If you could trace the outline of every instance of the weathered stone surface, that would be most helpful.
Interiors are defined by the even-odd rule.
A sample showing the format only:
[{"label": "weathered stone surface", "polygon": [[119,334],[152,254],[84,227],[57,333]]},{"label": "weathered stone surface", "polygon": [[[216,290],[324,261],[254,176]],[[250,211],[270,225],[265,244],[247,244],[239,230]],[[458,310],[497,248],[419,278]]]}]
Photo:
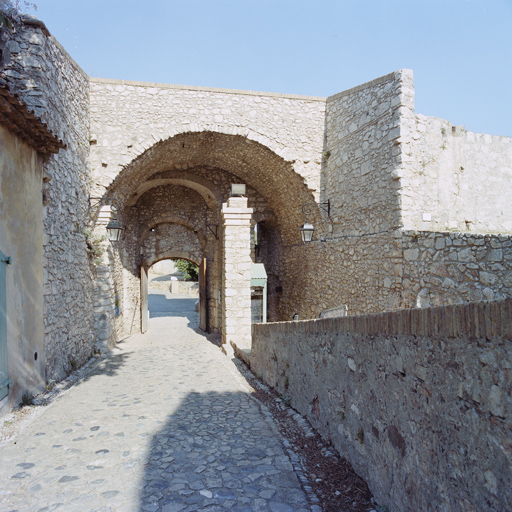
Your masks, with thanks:
[{"label": "weathered stone surface", "polygon": [[[404,307],[419,307],[458,304],[471,301],[501,299],[512,296],[512,289],[509,275],[512,270],[512,254],[503,249],[510,241],[510,237],[500,237],[496,235],[488,235],[453,233],[410,232],[404,231],[403,236],[404,257],[407,252],[415,251],[418,255],[418,260],[414,261],[404,258],[403,274],[409,279],[402,281],[404,303]],[[429,240],[434,234],[438,248],[431,257],[425,241]],[[496,266],[495,258],[499,256],[501,266]],[[421,291],[417,292],[414,288],[421,283]]]},{"label": "weathered stone surface", "polygon": [[351,461],[357,471],[364,476],[378,501],[397,511],[448,511],[473,510],[512,510],[512,471],[509,432],[512,427],[512,383],[509,369],[512,365],[511,298],[506,301],[403,311],[373,315],[254,325],[252,351],[250,357],[251,369],[279,392],[285,392],[293,407],[300,412]]},{"label": "weathered stone surface", "polygon": [[231,197],[222,207],[224,268],[222,274],[222,288],[225,292],[222,307],[223,328],[222,335],[223,343],[230,345],[234,342],[240,348],[250,348],[251,344],[251,227],[252,209],[247,207],[247,197]]}]

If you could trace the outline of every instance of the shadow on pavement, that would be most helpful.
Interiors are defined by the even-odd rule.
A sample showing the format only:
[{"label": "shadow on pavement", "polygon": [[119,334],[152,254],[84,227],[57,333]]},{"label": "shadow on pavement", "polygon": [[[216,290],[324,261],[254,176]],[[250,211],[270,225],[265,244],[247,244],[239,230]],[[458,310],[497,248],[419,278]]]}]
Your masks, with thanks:
[{"label": "shadow on pavement", "polygon": [[118,354],[114,353],[110,353],[103,359],[102,359],[95,365],[93,370],[83,376],[77,383],[78,384],[88,381],[91,378],[98,375],[102,375],[110,377],[114,377],[117,373],[119,368],[124,365],[131,355],[131,353],[124,353]]},{"label": "shadow on pavement", "polygon": [[279,439],[275,432],[266,422],[257,404],[243,392],[191,392],[186,395],[164,425],[153,437],[145,467],[145,473],[140,496],[140,511],[185,512],[200,510],[250,512],[256,510],[289,512],[310,510],[299,481],[281,447]]}]

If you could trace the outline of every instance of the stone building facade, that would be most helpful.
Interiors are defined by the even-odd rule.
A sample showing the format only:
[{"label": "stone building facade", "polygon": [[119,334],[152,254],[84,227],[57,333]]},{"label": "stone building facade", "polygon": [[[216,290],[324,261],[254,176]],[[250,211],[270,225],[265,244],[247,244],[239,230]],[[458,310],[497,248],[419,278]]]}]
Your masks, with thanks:
[{"label": "stone building facade", "polygon": [[[248,261],[263,263],[268,277],[268,321],[318,317],[323,310],[336,308],[351,315],[511,296],[511,207],[512,139],[470,133],[447,122],[414,113],[413,72],[404,69],[327,98],[89,78],[37,19],[26,18],[23,26],[7,41],[2,51],[2,78],[67,146],[44,163],[43,268],[46,379],[59,379],[97,350],[107,350],[121,338],[145,328],[148,266],[167,258],[184,258],[202,266],[202,318],[205,330],[226,334],[226,269]],[[223,205],[229,202],[231,184],[245,184],[249,215],[249,247],[230,251]],[[118,217],[126,231],[123,240],[114,244],[101,240],[113,201],[120,206]],[[314,240],[306,247],[300,239],[299,228],[304,223],[303,204],[313,205],[309,220],[316,228]]]},{"label": "stone building facade", "polygon": [[44,327],[44,286],[43,249],[44,233],[43,222],[44,206],[43,185],[44,181],[43,172],[44,162],[65,147],[5,84],[0,84],[0,313],[0,415],[14,407],[26,397],[31,396],[44,390],[46,380],[45,363],[49,353],[45,350]]}]

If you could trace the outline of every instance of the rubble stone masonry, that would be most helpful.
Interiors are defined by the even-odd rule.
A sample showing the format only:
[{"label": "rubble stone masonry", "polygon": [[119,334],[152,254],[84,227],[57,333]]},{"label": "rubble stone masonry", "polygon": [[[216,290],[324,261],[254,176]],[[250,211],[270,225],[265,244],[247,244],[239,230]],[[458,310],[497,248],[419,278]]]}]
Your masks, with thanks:
[{"label": "rubble stone masonry", "polygon": [[84,230],[89,224],[88,212],[89,180],[88,160],[89,152],[89,84],[88,77],[40,22],[23,27],[7,42],[3,53],[4,59],[3,74],[9,85],[20,97],[65,144],[66,148],[46,159],[43,166],[43,222],[44,314],[46,378],[58,380],[66,376],[72,368],[82,364],[88,359],[94,346],[94,335],[92,321],[92,276],[90,270]]},{"label": "rubble stone masonry", "polygon": [[483,510],[512,510],[512,446],[510,436],[512,422],[512,299],[484,302],[339,318],[253,325],[253,344],[249,362],[254,373],[291,401],[291,406],[307,417],[314,427],[351,461],[357,472],[365,478],[378,502],[397,512],[442,510],[448,512],[479,512]]}]

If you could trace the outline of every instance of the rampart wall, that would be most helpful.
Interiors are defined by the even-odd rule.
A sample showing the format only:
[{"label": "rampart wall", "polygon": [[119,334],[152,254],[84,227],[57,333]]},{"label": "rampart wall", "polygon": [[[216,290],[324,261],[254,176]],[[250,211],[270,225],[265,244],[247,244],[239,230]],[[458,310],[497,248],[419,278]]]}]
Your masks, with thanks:
[{"label": "rampart wall", "polygon": [[403,231],[403,269],[402,273],[403,307],[422,307],[455,304],[485,300],[501,299],[512,296],[512,236],[502,235],[485,235],[466,233]]},{"label": "rampart wall", "polygon": [[399,170],[402,164],[402,156],[399,141],[404,129],[402,122],[403,112],[414,109],[414,91],[411,70],[400,70],[327,98],[326,112],[324,158],[325,163],[322,176],[322,189],[324,200],[330,199],[332,204],[332,218],[335,226],[333,235],[361,235],[394,229],[401,225],[401,214]]},{"label": "rampart wall", "polygon": [[407,134],[401,139],[403,144],[402,209],[403,222],[406,228],[427,231],[453,231],[479,233],[512,233],[512,202],[508,200],[512,192],[512,138],[467,132],[460,126],[453,126],[445,120],[407,112],[403,120]]},{"label": "rampart wall", "polygon": [[94,335],[92,325],[92,277],[89,267],[84,230],[88,224],[88,199],[90,183],[88,165],[89,147],[89,84],[88,77],[49,33],[41,22],[29,21],[8,41],[4,50],[4,75],[12,90],[17,92],[20,97],[65,144],[66,148],[46,160],[43,167],[44,195],[43,223],[44,311],[46,363],[46,379],[59,379],[65,377],[72,368],[85,362],[94,347]]},{"label": "rampart wall", "polygon": [[413,95],[412,72],[403,69],[331,97],[327,99],[322,175],[321,201],[330,200],[332,225],[324,212],[323,225],[316,225],[315,240],[306,246],[300,244],[284,247],[281,273],[287,283],[298,283],[283,298],[281,305],[281,318],[290,318],[297,312],[301,318],[317,317],[322,310],[346,305],[350,314],[360,314],[375,311],[398,309],[401,305],[401,273],[402,257],[400,228],[401,224],[400,184],[399,177],[402,164],[400,146],[397,142],[402,133],[401,116],[404,109],[413,109]]},{"label": "rampart wall", "polygon": [[405,310],[365,316],[253,325],[253,344],[249,362],[253,371],[291,401],[291,405],[308,419],[324,438],[331,440],[338,451],[350,460],[358,473],[366,479],[378,502],[400,512],[441,510],[450,511],[512,510],[512,447],[510,440],[512,409],[512,300],[503,300],[444,307]]}]

